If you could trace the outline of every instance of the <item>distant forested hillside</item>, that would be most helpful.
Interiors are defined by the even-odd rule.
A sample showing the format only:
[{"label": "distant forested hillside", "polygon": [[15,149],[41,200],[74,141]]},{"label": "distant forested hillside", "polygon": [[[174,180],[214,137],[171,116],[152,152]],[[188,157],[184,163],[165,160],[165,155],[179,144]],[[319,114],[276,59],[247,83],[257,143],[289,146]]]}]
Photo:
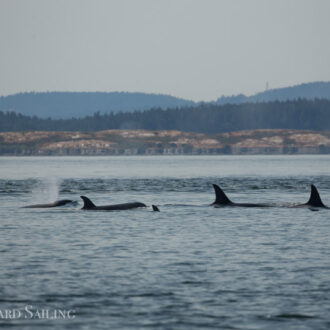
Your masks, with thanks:
[{"label": "distant forested hillside", "polygon": [[[29,116],[36,116],[40,118],[66,119],[73,118],[81,118],[92,115],[98,111],[101,115],[112,113],[142,111],[156,108],[163,109],[189,107],[193,107],[199,105],[197,103],[168,95],[122,92],[47,92],[43,93],[23,93],[0,97],[0,111],[6,112],[9,111],[23,114]],[[234,96],[228,97],[223,96],[213,103],[220,105],[282,101],[304,99],[312,100],[317,99],[326,99],[330,100],[330,82],[315,82],[289,87],[269,90],[248,97],[242,94]]]},{"label": "distant forested hillside", "polygon": [[118,92],[112,92],[108,93],[102,92],[47,92],[43,93],[23,93],[0,97],[0,111],[11,111],[30,116],[37,116],[41,118],[52,118],[56,119],[79,118],[91,115],[96,112],[104,113],[131,112],[138,110],[146,110],[157,107],[163,109],[187,106],[193,106],[194,102],[167,95],[138,93]]},{"label": "distant forested hillside", "polygon": [[285,88],[272,89],[262,92],[256,94],[251,96],[246,96],[243,94],[236,95],[229,97],[223,96],[218,99],[216,103],[221,105],[226,104],[239,104],[251,102],[266,102],[283,101],[303,99],[313,100],[316,99],[326,99],[330,100],[330,82],[316,82],[312,83],[307,83]]},{"label": "distant forested hillside", "polygon": [[58,131],[93,131],[111,129],[137,129],[160,130],[177,130],[189,132],[216,133],[229,132],[243,130],[266,129],[293,129],[323,131],[330,131],[330,100],[317,100],[313,101],[303,100],[296,101],[261,103],[252,103],[237,105],[228,105],[200,104],[199,106],[168,110],[152,109],[147,111],[130,113],[114,113],[103,115],[99,113],[80,119],[56,120],[25,116],[11,112],[0,112],[0,131],[20,131],[35,130]]}]

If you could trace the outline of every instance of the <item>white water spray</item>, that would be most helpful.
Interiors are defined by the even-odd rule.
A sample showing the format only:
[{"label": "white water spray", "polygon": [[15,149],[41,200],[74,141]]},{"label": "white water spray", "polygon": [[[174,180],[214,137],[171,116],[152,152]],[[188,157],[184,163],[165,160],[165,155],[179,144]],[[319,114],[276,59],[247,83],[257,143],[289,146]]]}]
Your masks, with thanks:
[{"label": "white water spray", "polygon": [[45,177],[43,178],[42,178],[38,185],[33,189],[32,193],[32,197],[34,202],[42,203],[46,203],[53,202],[58,199],[61,180],[56,177]]}]

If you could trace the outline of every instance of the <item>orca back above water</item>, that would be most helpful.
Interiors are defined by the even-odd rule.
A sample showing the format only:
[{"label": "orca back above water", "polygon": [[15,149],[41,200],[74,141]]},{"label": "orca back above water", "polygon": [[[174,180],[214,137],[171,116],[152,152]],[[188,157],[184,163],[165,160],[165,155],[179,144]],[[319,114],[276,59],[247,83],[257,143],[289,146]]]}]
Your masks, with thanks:
[{"label": "orca back above water", "polygon": [[235,203],[230,200],[219,186],[215,184],[213,184],[213,189],[214,187],[216,197],[215,201],[210,205],[213,205],[215,207],[224,207],[228,206],[233,207],[270,207],[271,205],[264,204],[244,203]]},{"label": "orca back above water", "polygon": [[[230,200],[219,186],[213,183],[214,188],[216,197],[215,201],[211,204],[215,207],[223,207],[227,206],[236,207],[273,207],[277,205],[262,204],[244,203],[235,203]],[[330,208],[323,204],[318,191],[316,187],[312,183],[311,188],[311,192],[309,200],[305,203],[292,206],[286,206],[293,208],[308,208],[312,210],[316,210],[320,208],[329,209]]]},{"label": "orca back above water", "polygon": [[97,206],[88,198],[85,196],[80,196],[83,200],[84,201],[84,205],[81,209],[88,210],[104,210],[109,211],[122,210],[126,210],[143,207],[147,206],[143,203],[138,202],[126,203],[109,205]]},{"label": "orca back above water", "polygon": [[325,205],[324,205],[321,199],[318,191],[316,187],[312,184],[311,187],[311,192],[309,200],[306,203],[293,206],[293,208],[300,208],[304,207],[315,208],[323,208],[328,209],[330,208]]},{"label": "orca back above water", "polygon": [[40,204],[36,204],[24,206],[23,208],[49,208],[62,206],[68,204],[75,202],[71,200],[63,199],[65,200],[59,200],[52,203]]}]

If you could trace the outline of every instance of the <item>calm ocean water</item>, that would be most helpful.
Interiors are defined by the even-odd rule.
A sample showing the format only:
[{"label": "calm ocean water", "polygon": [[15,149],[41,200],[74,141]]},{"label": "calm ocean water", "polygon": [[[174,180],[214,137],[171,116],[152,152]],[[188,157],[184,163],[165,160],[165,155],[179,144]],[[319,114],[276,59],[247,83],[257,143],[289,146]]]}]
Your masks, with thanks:
[{"label": "calm ocean water", "polygon": [[[214,208],[207,205],[214,201],[213,183],[219,184],[233,201],[248,202],[269,202],[280,206],[306,202],[309,198],[311,182],[317,186],[324,203],[330,207],[330,156],[161,156],[157,157],[60,157],[0,158],[0,327],[11,329],[21,328],[28,329],[46,328],[55,329],[330,329],[330,210],[313,211],[283,207],[265,208]],[[161,212],[152,212],[150,208],[115,212],[82,211],[79,195],[87,195],[98,205],[135,201],[158,205]],[[33,203],[51,202],[58,198],[67,198],[79,201],[79,205],[50,209],[25,209],[20,207]]]}]

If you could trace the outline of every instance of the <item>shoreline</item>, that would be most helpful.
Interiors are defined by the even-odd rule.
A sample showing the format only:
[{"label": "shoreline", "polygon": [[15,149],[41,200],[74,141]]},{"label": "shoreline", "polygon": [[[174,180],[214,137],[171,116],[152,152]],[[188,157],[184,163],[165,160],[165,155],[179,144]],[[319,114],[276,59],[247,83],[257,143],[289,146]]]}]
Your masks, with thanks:
[{"label": "shoreline", "polygon": [[0,156],[135,156],[166,155],[170,156],[181,155],[302,155],[315,155],[330,154],[330,132],[324,131],[267,129],[262,130],[256,130],[232,132],[217,134],[210,134],[176,131],[119,130],[111,130],[91,132],[70,132],[66,131],[60,132],[37,131],[23,132],[6,132],[0,133]]}]

